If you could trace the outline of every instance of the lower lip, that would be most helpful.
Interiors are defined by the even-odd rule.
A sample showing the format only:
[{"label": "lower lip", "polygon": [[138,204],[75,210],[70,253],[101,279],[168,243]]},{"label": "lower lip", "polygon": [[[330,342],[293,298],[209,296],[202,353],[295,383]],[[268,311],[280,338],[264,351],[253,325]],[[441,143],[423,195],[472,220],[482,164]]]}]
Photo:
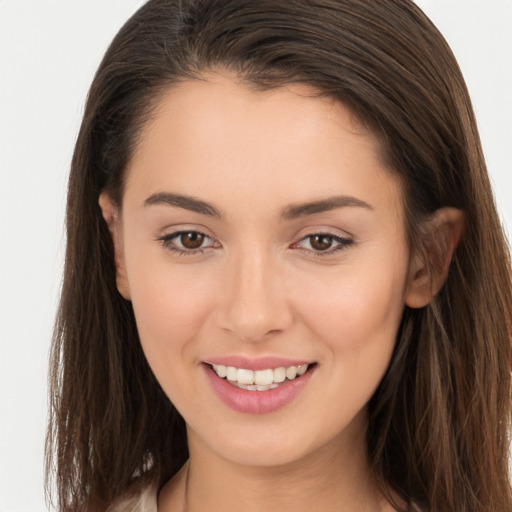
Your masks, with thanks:
[{"label": "lower lip", "polygon": [[221,400],[228,406],[236,411],[248,414],[263,414],[275,411],[285,406],[297,397],[297,396],[307,384],[313,373],[315,368],[309,370],[301,376],[289,381],[288,380],[278,386],[277,388],[265,391],[251,391],[239,388],[231,384],[225,379],[218,376],[209,364],[204,364],[205,371],[211,385]]}]

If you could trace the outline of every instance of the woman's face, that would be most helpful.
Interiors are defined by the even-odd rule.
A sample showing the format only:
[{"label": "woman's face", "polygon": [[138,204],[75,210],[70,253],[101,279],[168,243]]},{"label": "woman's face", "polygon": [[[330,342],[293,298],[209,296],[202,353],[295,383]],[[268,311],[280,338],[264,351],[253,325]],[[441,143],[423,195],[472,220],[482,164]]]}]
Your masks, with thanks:
[{"label": "woman's face", "polygon": [[122,208],[115,229],[118,239],[118,282],[121,292],[132,301],[144,352],[158,381],[187,423],[190,444],[230,460],[245,464],[273,465],[291,462],[328,447],[346,447],[360,441],[366,424],[366,406],[388,367],[407,294],[409,258],[400,189],[397,180],[382,166],[374,140],[355,121],[347,109],[330,99],[313,97],[311,89],[296,85],[259,93],[218,74],[205,81],[187,81],[169,91],[144,129],[129,168]]}]

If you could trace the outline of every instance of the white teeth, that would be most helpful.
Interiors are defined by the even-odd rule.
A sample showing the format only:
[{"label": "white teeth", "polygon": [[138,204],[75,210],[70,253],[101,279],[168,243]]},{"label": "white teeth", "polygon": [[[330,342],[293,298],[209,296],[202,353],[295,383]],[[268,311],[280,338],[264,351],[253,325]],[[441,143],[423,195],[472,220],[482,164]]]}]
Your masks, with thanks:
[{"label": "white teeth", "polygon": [[254,383],[254,371],[245,369],[237,369],[236,376],[237,374],[237,379],[238,383],[242,384],[251,385]]},{"label": "white teeth", "polygon": [[234,367],[227,367],[226,370],[226,374],[227,380],[232,381],[236,381],[237,379],[237,369]]},{"label": "white teeth", "polygon": [[269,369],[265,370],[259,370],[254,372],[254,383],[257,385],[267,386],[273,383],[274,379],[274,374],[273,370]]},{"label": "white teeth", "polygon": [[237,382],[233,382],[235,383],[230,383],[241,389],[252,391],[266,391],[272,389],[278,388],[278,384],[272,383],[274,384],[268,385],[247,385],[241,384]]},{"label": "white teeth", "polygon": [[289,368],[279,367],[274,369],[256,370],[256,371],[221,365],[217,365],[213,364],[212,367],[219,377],[225,378],[239,388],[254,391],[266,391],[270,389],[275,389],[281,383],[287,379],[292,380],[304,374],[308,368],[309,364],[287,367]]},{"label": "white teeth", "polygon": [[294,366],[293,366],[286,369],[286,378],[290,380],[292,380],[296,377],[297,373],[297,368]]},{"label": "white teeth", "polygon": [[298,376],[302,376],[307,370],[309,365],[307,364],[302,364],[304,365],[299,365],[297,368],[297,374]]},{"label": "white teeth", "polygon": [[223,378],[226,377],[226,370],[227,370],[226,366],[220,365],[215,365],[215,370],[218,376]]},{"label": "white teeth", "polygon": [[283,366],[278,368],[274,369],[273,373],[274,377],[274,382],[279,383],[283,382],[286,378],[286,370]]},{"label": "white teeth", "polygon": [[249,390],[251,391],[255,391],[257,390],[257,386],[255,385],[246,385],[237,382],[236,384],[235,382],[236,387],[238,387],[241,389]]}]

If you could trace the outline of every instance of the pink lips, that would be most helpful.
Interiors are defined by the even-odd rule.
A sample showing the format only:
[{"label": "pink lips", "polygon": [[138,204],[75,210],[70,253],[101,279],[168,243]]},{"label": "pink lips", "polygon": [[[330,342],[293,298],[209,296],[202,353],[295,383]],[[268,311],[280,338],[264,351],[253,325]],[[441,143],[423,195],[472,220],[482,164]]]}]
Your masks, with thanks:
[{"label": "pink lips", "polygon": [[263,358],[256,360],[250,360],[238,357],[207,360],[209,364],[203,364],[206,375],[212,387],[221,400],[230,408],[242,413],[253,414],[263,414],[275,411],[283,407],[292,401],[308,383],[313,373],[315,368],[310,369],[303,375],[292,380],[283,382],[277,388],[265,391],[250,391],[236,387],[217,375],[210,364],[219,364],[254,370],[259,370],[270,368],[296,366],[307,363],[303,361],[292,361],[284,359],[270,358]]}]

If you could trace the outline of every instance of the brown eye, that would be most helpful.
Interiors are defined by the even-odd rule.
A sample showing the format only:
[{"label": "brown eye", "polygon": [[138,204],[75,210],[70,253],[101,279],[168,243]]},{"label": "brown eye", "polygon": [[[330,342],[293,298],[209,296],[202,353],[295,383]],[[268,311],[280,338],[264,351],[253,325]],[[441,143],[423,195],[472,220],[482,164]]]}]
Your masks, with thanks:
[{"label": "brown eye", "polygon": [[166,250],[179,254],[181,256],[190,256],[205,252],[206,251],[212,249],[217,249],[222,246],[207,235],[198,231],[192,230],[190,231],[178,231],[157,239]]},{"label": "brown eye", "polygon": [[333,255],[338,252],[349,247],[354,243],[354,239],[341,237],[330,233],[314,233],[305,237],[298,242],[292,245],[293,248],[301,249],[309,253],[313,256],[326,256]]},{"label": "brown eye", "polygon": [[319,234],[317,235],[313,235],[309,237],[311,247],[317,251],[323,251],[327,250],[331,248],[333,243],[333,237],[328,235]]},{"label": "brown eye", "polygon": [[182,246],[187,249],[192,250],[198,249],[202,246],[204,242],[206,237],[201,233],[193,231],[189,232],[185,232],[181,233],[179,240]]}]

